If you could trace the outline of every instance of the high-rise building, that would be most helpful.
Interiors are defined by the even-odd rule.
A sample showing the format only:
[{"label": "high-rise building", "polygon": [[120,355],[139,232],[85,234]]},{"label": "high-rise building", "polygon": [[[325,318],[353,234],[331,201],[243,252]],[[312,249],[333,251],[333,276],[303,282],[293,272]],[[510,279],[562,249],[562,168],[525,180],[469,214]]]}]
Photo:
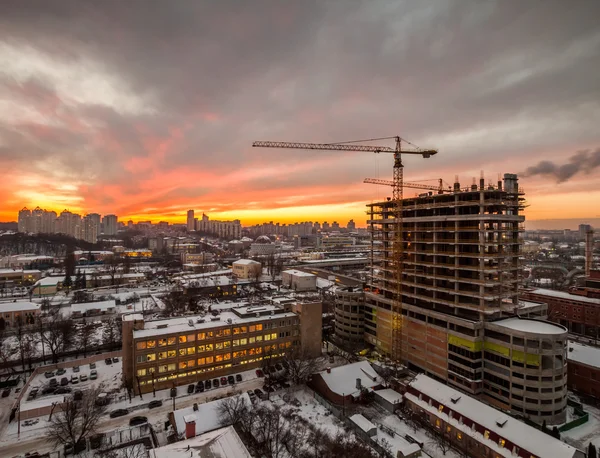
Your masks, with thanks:
[{"label": "high-rise building", "polygon": [[356,225],[352,218],[348,223],[347,226],[348,231],[355,231],[356,229]]},{"label": "high-rise building", "polygon": [[209,219],[208,215],[203,214],[202,219],[197,221],[196,226],[196,231],[212,234],[222,238],[233,239],[241,238],[241,232],[242,228],[240,220],[226,221],[218,221]]},{"label": "high-rise building", "polygon": [[88,215],[81,219],[81,238],[87,242],[92,243],[97,243],[97,237],[98,233],[97,231],[99,227],[99,222],[97,225],[97,219],[91,215]]},{"label": "high-rise building", "polygon": [[324,223],[323,221],[322,227],[322,231],[326,232],[330,230],[330,226],[328,222],[326,220]]},{"label": "high-rise building", "polygon": [[188,210],[187,215],[187,230],[188,232],[195,231],[195,214],[194,210]]},{"label": "high-rise building", "polygon": [[592,226],[589,224],[580,224],[578,229],[579,233],[579,239],[581,240],[585,240],[587,232],[588,232],[592,230]]},{"label": "high-rise building", "polygon": [[71,236],[78,239],[82,238],[81,218],[80,215],[72,213],[67,210],[63,210],[57,219],[55,231],[58,233],[60,233]]},{"label": "high-rise building", "polygon": [[[462,190],[457,182],[452,193],[430,194],[404,199],[402,205],[402,260],[396,259],[395,206],[393,200],[368,205],[373,254],[370,280],[362,299],[360,293],[343,294],[336,304],[336,336],[343,341],[356,341],[358,335],[348,335],[349,328],[364,332],[364,341],[379,352],[401,362],[413,370],[425,373],[483,399],[496,406],[541,422],[545,420],[550,424],[561,423],[566,417],[566,328],[546,321],[547,304],[518,301],[519,259],[524,218],[519,214],[523,199],[516,175],[505,174],[504,181],[495,186],[485,186],[483,181]],[[401,262],[401,279],[399,287],[397,265]]]},{"label": "high-rise building", "polygon": [[101,233],[101,215],[96,213],[91,213],[87,215],[95,226],[95,230],[97,236]]},{"label": "high-rise building", "polygon": [[335,220],[332,224],[331,229],[333,231],[339,231],[340,229],[339,223],[336,221]]},{"label": "high-rise building", "polygon": [[102,220],[103,228],[103,234],[109,236],[113,236],[117,234],[118,230],[118,216],[111,214],[109,215],[105,215]]},{"label": "high-rise building", "polygon": [[25,207],[19,211],[18,216],[18,232],[23,232],[23,233],[28,231],[28,222],[31,216],[31,210],[30,210]]}]

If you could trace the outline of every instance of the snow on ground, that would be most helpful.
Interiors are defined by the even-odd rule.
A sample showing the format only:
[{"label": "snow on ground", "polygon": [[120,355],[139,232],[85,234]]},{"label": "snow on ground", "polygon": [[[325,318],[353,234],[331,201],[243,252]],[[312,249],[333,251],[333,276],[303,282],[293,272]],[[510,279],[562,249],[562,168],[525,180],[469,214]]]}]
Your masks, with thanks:
[{"label": "snow on ground", "polygon": [[577,447],[582,450],[587,450],[588,445],[591,441],[595,446],[600,447],[600,409],[590,405],[584,404],[583,407],[585,411],[589,413],[589,420],[584,424],[565,432],[561,432],[561,439],[569,444]]}]

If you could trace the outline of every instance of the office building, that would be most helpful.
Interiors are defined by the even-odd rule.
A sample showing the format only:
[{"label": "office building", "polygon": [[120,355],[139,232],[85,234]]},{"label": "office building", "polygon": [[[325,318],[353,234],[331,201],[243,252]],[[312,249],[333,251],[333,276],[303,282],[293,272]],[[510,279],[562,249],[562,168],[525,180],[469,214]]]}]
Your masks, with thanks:
[{"label": "office building", "polygon": [[[301,304],[247,306],[229,309],[209,315],[146,321],[141,314],[123,315],[123,381],[136,391],[147,392],[219,377],[267,365],[266,360],[273,364],[284,356],[286,352],[297,350],[312,352],[315,340],[320,354],[321,330],[313,324],[320,323],[322,305],[318,302],[311,305]],[[303,349],[303,331],[305,331],[309,348]],[[305,320],[308,324],[304,330],[300,320]],[[294,312],[299,305],[304,307]]]},{"label": "office building", "polygon": [[195,223],[196,225],[196,220],[194,214],[195,214],[194,210],[188,210],[187,213],[187,231],[189,232],[194,231],[196,230]]}]

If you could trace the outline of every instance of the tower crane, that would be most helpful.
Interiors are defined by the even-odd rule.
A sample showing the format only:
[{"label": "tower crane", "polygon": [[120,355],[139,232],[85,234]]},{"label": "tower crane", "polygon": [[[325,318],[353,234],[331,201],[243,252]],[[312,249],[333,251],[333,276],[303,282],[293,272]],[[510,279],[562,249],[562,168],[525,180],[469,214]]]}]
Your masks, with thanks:
[{"label": "tower crane", "polygon": [[[389,264],[395,275],[395,291],[392,308],[392,327],[391,358],[395,361],[402,361],[402,285],[404,250],[403,223],[402,219],[403,179],[403,171],[402,154],[420,155],[424,158],[429,158],[439,152],[433,149],[421,149],[399,136],[325,144],[263,141],[253,142],[252,147],[302,149],[307,150],[342,151],[353,151],[379,153],[389,153],[394,155],[393,176],[393,220],[387,224],[393,224],[393,238],[383,240],[387,247],[391,241],[393,257]],[[384,140],[395,139],[395,147],[364,145],[360,145],[355,143]],[[410,145],[412,149],[402,149],[402,142]]]},{"label": "tower crane", "polygon": [[[438,179],[438,186],[416,183],[404,182],[403,185],[404,188],[410,188],[428,190],[432,191],[436,191],[441,194],[445,192],[451,192],[450,188],[445,189],[443,185],[444,183],[443,179]],[[365,178],[363,183],[381,185],[394,186],[394,182],[390,180],[370,178]]]}]

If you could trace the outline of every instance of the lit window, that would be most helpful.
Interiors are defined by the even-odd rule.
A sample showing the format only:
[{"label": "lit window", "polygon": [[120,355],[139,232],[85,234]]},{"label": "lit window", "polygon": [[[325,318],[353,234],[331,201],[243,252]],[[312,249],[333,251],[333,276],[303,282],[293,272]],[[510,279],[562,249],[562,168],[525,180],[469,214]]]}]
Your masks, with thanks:
[{"label": "lit window", "polygon": [[272,333],[271,335],[271,339],[274,340],[278,339],[277,338],[277,333]]},{"label": "lit window", "polygon": [[271,335],[269,334],[265,334],[264,336],[264,340],[267,341],[271,340]]},{"label": "lit window", "polygon": [[456,436],[458,440],[462,440],[462,434],[461,432],[457,432]]},{"label": "lit window", "polygon": [[444,406],[440,404],[438,408],[439,412],[443,412],[443,410]]},{"label": "lit window", "polygon": [[223,348],[223,344],[222,342],[220,343],[216,343],[215,345],[215,349],[218,350],[222,350]]},{"label": "lit window", "polygon": [[166,353],[168,354],[168,358],[175,358],[176,356],[176,351],[174,350],[170,350]]},{"label": "lit window", "polygon": [[180,362],[179,365],[179,369],[182,370],[187,369],[187,362],[183,361],[185,362]]},{"label": "lit window", "polygon": [[230,348],[231,346],[231,341],[227,341],[223,342],[224,349],[225,348]]},{"label": "lit window", "polygon": [[205,363],[205,358],[200,358],[197,360],[198,364],[199,365],[204,365]]},{"label": "lit window", "polygon": [[167,365],[160,365],[158,368],[158,372],[161,373],[167,372]]},{"label": "lit window", "polygon": [[216,337],[222,337],[223,335],[223,330],[217,330],[216,333]]},{"label": "lit window", "polygon": [[195,347],[187,347],[187,355],[194,355],[195,353]]},{"label": "lit window", "polygon": [[138,370],[137,371],[137,376],[145,376],[147,374],[147,370],[145,369],[140,369]]},{"label": "lit window", "polygon": [[449,424],[446,429],[448,433],[450,433],[452,428],[451,427]]},{"label": "lit window", "polygon": [[218,362],[222,362],[223,360],[223,356],[221,355],[216,355],[215,357],[215,361]]},{"label": "lit window", "polygon": [[261,324],[257,324],[256,326],[256,330],[259,331],[263,330],[263,325]]},{"label": "lit window", "polygon": [[244,339],[240,339],[240,346],[242,346],[247,345],[248,341],[247,342],[247,338],[242,338]]},{"label": "lit window", "polygon": [[256,341],[255,337],[250,337],[248,340],[250,344],[256,343],[254,342]]},{"label": "lit window", "polygon": [[159,347],[163,347],[167,345],[167,340],[165,339],[159,339],[158,341],[158,345]]},{"label": "lit window", "polygon": [[179,337],[179,343],[187,343],[187,336],[181,335]]},{"label": "lit window", "polygon": [[213,338],[214,336],[214,335],[213,331],[207,331],[206,333],[206,337],[209,338]]},{"label": "lit window", "polygon": [[146,349],[146,342],[144,341],[140,342],[137,342],[136,346],[138,350],[141,350]]},{"label": "lit window", "polygon": [[227,353],[223,355],[225,361],[226,360],[230,360],[231,358],[231,354],[229,353]]},{"label": "lit window", "polygon": [[199,345],[197,348],[198,353],[201,353],[205,351],[205,346],[203,345]]},{"label": "lit window", "polygon": [[177,351],[179,352],[179,356],[185,356],[186,354],[186,350],[185,348],[181,348]]},{"label": "lit window", "polygon": [[194,342],[195,340],[195,336],[196,338],[195,334],[191,334],[187,336],[187,341],[190,342]]},{"label": "lit window", "polygon": [[205,333],[202,332],[197,334],[198,340],[204,340],[205,338]]},{"label": "lit window", "polygon": [[292,347],[291,346],[291,341],[290,343],[289,341],[285,343],[285,347],[288,348]]},{"label": "lit window", "polygon": [[435,424],[437,428],[440,428],[441,427],[441,423],[440,419],[436,419]]},{"label": "lit window", "polygon": [[239,327],[235,327],[234,329],[233,327],[233,334],[236,335],[240,333],[240,329]]},{"label": "lit window", "polygon": [[256,326],[252,325],[250,326],[249,327],[249,332],[255,332],[256,328]]},{"label": "lit window", "polygon": [[187,361],[188,367],[194,367],[195,365],[195,360],[193,359]]},{"label": "lit window", "polygon": [[241,326],[240,328],[240,332],[243,333],[247,333],[247,326]]},{"label": "lit window", "polygon": [[484,438],[487,439],[489,439],[490,432],[487,430],[485,430],[484,434]]},{"label": "lit window", "polygon": [[233,341],[233,347],[235,347],[239,346],[239,341],[240,340],[236,339],[234,340]]},{"label": "lit window", "polygon": [[154,353],[153,353],[146,355],[147,357],[147,361],[155,361],[156,359],[156,354]]},{"label": "lit window", "polygon": [[158,355],[158,359],[160,360],[162,359],[166,359],[167,357],[167,352],[159,352]]},{"label": "lit window", "polygon": [[175,336],[172,336],[167,338],[167,344],[170,345],[175,345],[177,340]]},{"label": "lit window", "polygon": [[214,346],[212,345],[214,344],[207,344],[206,347],[206,351],[213,351]]},{"label": "lit window", "polygon": [[257,335],[256,338],[256,342],[260,342],[263,341],[263,336],[261,335]]},{"label": "lit window", "polygon": [[231,335],[231,331],[230,329],[226,329],[223,331],[223,335],[225,336],[229,336]]},{"label": "lit window", "polygon": [[207,357],[206,358],[206,364],[212,364],[213,362],[213,357],[211,356]]},{"label": "lit window", "polygon": [[500,447],[504,447],[505,445],[505,439],[500,438],[499,441],[499,445]]},{"label": "lit window", "polygon": [[176,364],[169,364],[168,366],[168,370],[171,371],[175,371],[176,369]]}]

